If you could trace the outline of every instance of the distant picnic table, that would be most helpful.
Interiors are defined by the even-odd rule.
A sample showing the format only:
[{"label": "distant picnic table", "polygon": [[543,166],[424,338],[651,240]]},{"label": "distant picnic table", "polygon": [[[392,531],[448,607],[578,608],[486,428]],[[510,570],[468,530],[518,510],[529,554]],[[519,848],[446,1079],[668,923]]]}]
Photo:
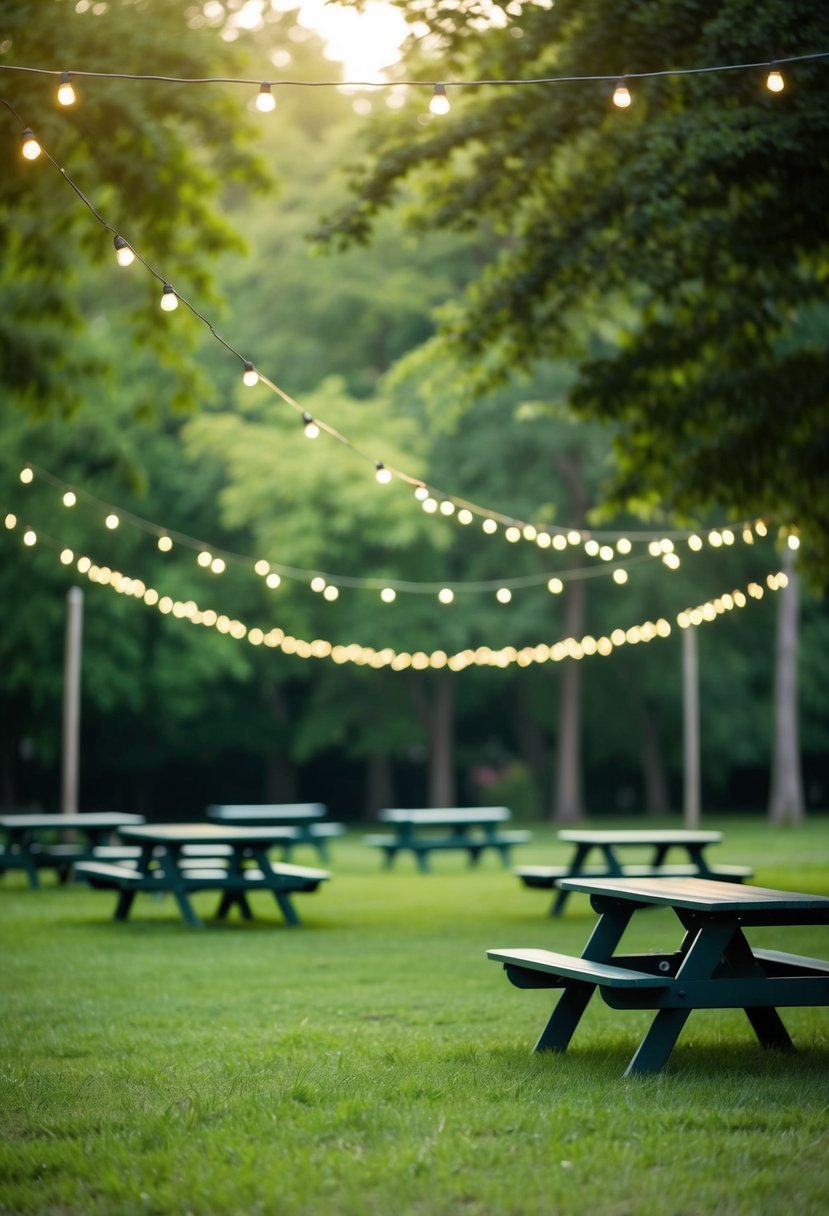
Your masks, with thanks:
[{"label": "distant picnic table", "polygon": [[[562,913],[572,888],[562,880],[573,878],[629,877],[634,878],[668,878],[701,877],[736,882],[752,877],[754,871],[746,865],[710,864],[705,854],[706,847],[722,842],[722,832],[678,829],[564,829],[557,833],[558,841],[575,846],[568,862],[562,865],[523,865],[515,868],[515,873],[527,887],[556,891],[549,913],[554,917]],[[631,863],[623,861],[623,853],[631,848],[650,852],[645,861]],[[673,852],[686,855],[687,861],[678,862],[668,855]]]},{"label": "distant picnic table", "polygon": [[365,837],[366,843],[383,851],[386,866],[391,867],[398,853],[408,851],[412,853],[420,870],[426,873],[430,868],[431,853],[449,850],[466,851],[471,865],[475,864],[486,849],[497,851],[504,865],[509,865],[511,847],[530,841],[531,835],[528,831],[504,830],[502,825],[511,819],[511,811],[505,807],[482,807],[478,808],[383,809],[377,818],[393,830],[388,834],[371,834]]},{"label": "distant picnic table", "polygon": [[251,804],[213,804],[207,807],[207,818],[223,823],[244,826],[278,825],[291,829],[280,842],[285,860],[289,859],[295,846],[308,845],[314,848],[323,862],[328,862],[328,843],[332,838],[345,834],[344,824],[327,820],[327,806],[319,802],[307,803]]},{"label": "distant picnic table", "polygon": [[77,863],[98,858],[121,828],[144,824],[144,816],[126,813],[91,812],[87,813],[21,813],[0,815],[0,831],[5,838],[0,851],[0,874],[11,869],[23,869],[27,875],[30,887],[39,888],[39,870],[54,869],[61,881],[66,881]]},{"label": "distant picnic table", "polygon": [[184,920],[195,928],[203,924],[190,901],[194,893],[209,890],[222,892],[216,915],[222,919],[236,905],[245,919],[253,918],[248,895],[262,890],[271,892],[289,926],[301,923],[292,902],[294,894],[314,891],[330,877],[329,871],[270,861],[269,853],[275,844],[284,842],[285,827],[266,825],[260,827],[207,824],[156,824],[126,828],[121,832],[124,839],[139,846],[137,856],[126,863],[84,862],[75,867],[77,874],[95,886],[118,890],[114,919],[126,920],[138,893],[172,893]]},{"label": "distant picnic table", "polygon": [[[599,918],[580,958],[541,949],[490,949],[487,958],[502,963],[510,981],[519,988],[564,990],[534,1050],[565,1051],[596,987],[610,1008],[657,1011],[628,1066],[625,1075],[658,1072],[662,1068],[691,1012],[696,1009],[742,1008],[762,1047],[789,1050],[793,1045],[776,1007],[829,1006],[829,962],[782,951],[752,948],[745,932],[757,926],[829,925],[829,898],[697,878],[561,880],[567,890],[588,894]],[[683,931],[677,950],[618,956],[615,951],[634,913],[652,906],[672,909]]]}]

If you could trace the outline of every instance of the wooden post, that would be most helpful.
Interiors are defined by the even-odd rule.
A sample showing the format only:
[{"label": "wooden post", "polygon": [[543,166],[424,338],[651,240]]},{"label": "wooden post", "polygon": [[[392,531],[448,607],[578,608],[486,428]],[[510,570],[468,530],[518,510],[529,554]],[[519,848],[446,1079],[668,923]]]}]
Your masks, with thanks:
[{"label": "wooden post", "polygon": [[61,811],[67,815],[78,812],[81,666],[83,607],[83,593],[80,588],[74,587],[67,592],[67,611],[65,643],[63,723],[63,752],[61,798]]},{"label": "wooden post", "polygon": [[699,827],[700,813],[700,745],[697,632],[696,627],[689,626],[682,631],[683,709],[683,757],[684,791],[683,801],[684,823],[687,830]]}]

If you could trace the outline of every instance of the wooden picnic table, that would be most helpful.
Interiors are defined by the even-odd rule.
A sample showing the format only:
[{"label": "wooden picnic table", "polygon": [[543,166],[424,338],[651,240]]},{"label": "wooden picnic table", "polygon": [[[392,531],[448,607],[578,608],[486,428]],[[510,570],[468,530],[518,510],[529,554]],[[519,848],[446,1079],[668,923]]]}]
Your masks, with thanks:
[{"label": "wooden picnic table", "polygon": [[[32,888],[39,888],[39,870],[50,868],[56,870],[61,881],[66,881],[75,863],[93,859],[121,828],[144,824],[144,816],[124,813],[92,812],[93,813],[57,814],[24,813],[0,815],[0,829],[6,837],[0,855],[0,874],[9,869],[24,869]],[[70,835],[81,838],[76,840],[58,839]]]},{"label": "wooden picnic table", "polygon": [[[484,850],[490,848],[498,852],[504,865],[509,864],[509,853],[512,845],[529,842],[531,835],[528,831],[504,831],[501,825],[511,819],[511,811],[505,807],[482,807],[476,808],[383,809],[377,817],[393,829],[392,834],[368,835],[365,842],[384,851],[386,866],[390,868],[399,852],[411,851],[421,872],[428,872],[430,855],[434,851],[455,850],[467,851],[471,865],[475,864]],[[421,835],[422,829],[431,830],[431,835]]]},{"label": "wooden picnic table", "polygon": [[[778,1007],[829,1006],[829,962],[775,950],[751,948],[745,931],[758,926],[785,926],[829,924],[829,898],[705,879],[625,879],[563,880],[567,889],[588,894],[599,919],[580,958],[540,949],[489,949],[488,958],[502,963],[511,982],[519,988],[560,988],[564,990],[534,1049],[564,1052],[596,987],[611,1009],[655,1010],[657,1014],[628,1065],[625,1075],[659,1072],[693,1009],[742,1008],[763,1048],[792,1049],[792,1042],[777,1011]],[[671,952],[619,955],[614,953],[635,911],[654,906],[672,909],[684,931],[680,946]]]},{"label": "wooden picnic table", "polygon": [[[554,917],[562,913],[571,892],[563,880],[571,878],[631,877],[635,878],[700,877],[739,882],[752,877],[753,871],[749,866],[710,864],[705,855],[706,848],[722,841],[722,832],[678,829],[643,829],[627,830],[568,829],[557,832],[559,841],[575,846],[569,861],[562,865],[523,865],[514,870],[525,886],[556,891],[549,913]],[[624,862],[621,854],[631,848],[648,853],[643,861]],[[668,854],[678,852],[688,860],[678,862]]]},{"label": "wooden picnic table", "polygon": [[243,826],[281,825],[291,829],[282,844],[284,858],[289,860],[295,845],[308,845],[314,848],[322,861],[328,862],[328,842],[332,837],[343,835],[345,831],[344,824],[327,820],[327,807],[321,803],[284,803],[280,804],[213,804],[207,807],[207,817],[218,822]]},{"label": "wooden picnic table", "polygon": [[191,894],[205,890],[217,890],[222,892],[216,915],[221,919],[236,905],[245,919],[253,918],[248,897],[254,891],[271,891],[288,925],[300,924],[292,899],[294,893],[315,891],[320,883],[330,878],[328,871],[270,861],[269,851],[284,840],[285,827],[266,825],[259,827],[203,824],[154,824],[122,829],[123,838],[141,847],[134,865],[88,862],[77,866],[77,874],[95,885],[118,889],[119,894],[114,915],[115,920],[127,920],[135,897],[138,892],[171,893],[176,898],[183,919],[192,926],[200,927],[202,923],[191,902]]}]

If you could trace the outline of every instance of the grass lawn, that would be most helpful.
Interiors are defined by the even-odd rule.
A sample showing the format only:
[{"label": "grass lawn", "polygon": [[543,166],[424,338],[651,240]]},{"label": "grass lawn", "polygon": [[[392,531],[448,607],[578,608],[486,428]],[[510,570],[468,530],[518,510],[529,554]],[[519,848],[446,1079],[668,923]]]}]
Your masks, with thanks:
[{"label": "grass lawn", "polygon": [[[798,1051],[789,1055],[761,1051],[742,1013],[728,1010],[693,1013],[663,1074],[627,1080],[621,1076],[651,1013],[611,1010],[595,997],[566,1055],[530,1055],[556,994],[516,990],[485,956],[487,947],[539,946],[580,954],[595,918],[585,897],[573,896],[561,921],[548,918],[549,894],[526,889],[489,855],[472,871],[458,855],[437,855],[431,875],[419,875],[407,856],[389,873],[357,835],[333,842],[332,882],[295,901],[304,926],[287,930],[269,896],[254,895],[255,920],[187,929],[172,900],[139,894],[129,923],[113,923],[114,893],[56,884],[50,873],[37,893],[15,872],[0,880],[0,1212],[100,1216],[126,1213],[351,1216],[527,1216],[818,1213],[829,1211],[829,1009],[782,1011]],[[823,814],[800,829],[773,830],[759,820],[703,821],[726,832],[711,859],[754,864],[757,884],[829,894],[829,818]],[[753,931],[753,942],[829,958],[827,927]],[[673,914],[656,910],[635,918],[625,944],[649,950],[678,944]],[[535,843],[515,851],[514,862],[565,860],[549,829],[535,829]],[[219,897],[202,894],[195,905],[207,917]]]}]

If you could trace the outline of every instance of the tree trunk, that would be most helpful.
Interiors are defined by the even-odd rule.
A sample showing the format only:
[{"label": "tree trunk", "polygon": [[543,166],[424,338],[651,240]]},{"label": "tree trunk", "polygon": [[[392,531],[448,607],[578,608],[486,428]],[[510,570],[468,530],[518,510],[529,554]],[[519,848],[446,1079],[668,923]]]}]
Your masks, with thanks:
[{"label": "tree trunk", "polygon": [[383,808],[393,807],[395,804],[393,774],[391,758],[385,753],[372,753],[366,759],[365,812],[367,818],[371,820],[376,819],[378,811]]},{"label": "tree trunk", "polygon": [[692,830],[699,826],[701,801],[698,650],[696,626],[688,626],[682,633],[682,686],[683,708],[683,812],[685,829]]},{"label": "tree trunk", "polygon": [[410,685],[418,714],[426,732],[428,743],[428,794],[429,806],[433,808],[450,807],[456,805],[456,793],[454,763],[454,742],[455,682],[450,671],[437,671],[426,677],[417,674]]},{"label": "tree trunk", "polygon": [[642,747],[642,767],[645,798],[645,810],[648,815],[664,815],[670,810],[668,788],[657,718],[651,710],[646,708],[641,715]]},{"label": "tree trunk", "polygon": [[[559,823],[571,823],[583,821],[584,816],[582,777],[581,719],[582,699],[582,673],[580,660],[566,659],[563,663],[560,700],[553,810],[553,821]],[[573,580],[566,588],[564,632],[567,637],[581,638],[584,634],[586,601],[586,586],[584,580]]]},{"label": "tree trunk", "polygon": [[798,724],[797,669],[799,634],[799,590],[792,552],[787,546],[783,553],[782,567],[788,578],[787,586],[779,592],[776,637],[773,750],[769,818],[773,824],[800,823],[806,818],[800,759]]},{"label": "tree trunk", "polygon": [[265,756],[265,801],[274,803],[296,801],[297,777],[296,768],[288,753],[287,742],[290,719],[289,707],[279,687],[272,686],[263,690],[263,699],[268,708],[274,724],[272,735],[273,741]]},{"label": "tree trunk", "polygon": [[549,793],[549,768],[550,760],[548,740],[541,726],[528,707],[523,691],[524,686],[520,681],[516,690],[515,707],[515,737],[519,752],[531,775],[534,789],[536,806],[541,809],[548,805]]}]

